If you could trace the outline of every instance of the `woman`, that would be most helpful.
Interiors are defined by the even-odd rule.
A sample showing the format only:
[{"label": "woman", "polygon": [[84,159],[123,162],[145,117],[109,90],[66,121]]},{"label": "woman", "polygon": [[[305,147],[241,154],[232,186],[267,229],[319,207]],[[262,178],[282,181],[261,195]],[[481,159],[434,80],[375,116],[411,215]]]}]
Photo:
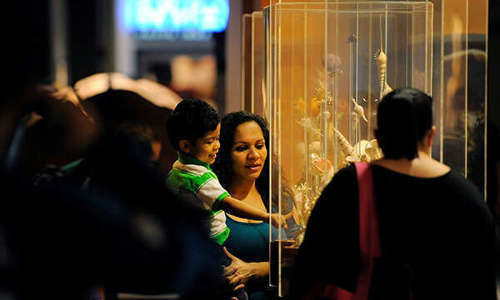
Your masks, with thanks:
[{"label": "woman", "polygon": [[[420,91],[413,89],[397,89],[384,97],[378,107],[376,136],[385,158],[371,163],[376,209],[379,225],[381,256],[375,264],[372,287],[389,286],[383,299],[407,299],[409,293],[415,299],[495,299],[494,246],[494,229],[491,216],[477,188],[447,166],[433,159],[431,155],[432,142],[436,129],[432,124],[432,98]],[[310,217],[304,240],[296,260],[296,274],[292,282],[290,294],[292,299],[304,299],[319,285],[335,285],[352,292],[356,290],[360,264],[358,187],[355,167],[350,165],[337,173],[321,195]],[[376,273],[382,266],[388,278]]]},{"label": "woman", "polygon": [[[233,197],[265,211],[269,211],[268,181],[268,140],[269,134],[265,120],[261,116],[241,111],[228,114],[222,120],[221,124],[220,147],[214,169],[223,187],[227,189]],[[241,218],[228,214],[227,224],[231,231],[228,239],[224,245],[227,249],[227,254],[233,259],[233,263],[226,269],[227,277],[234,286],[245,284],[250,300],[263,299],[270,299],[271,294],[267,287],[270,268],[269,261],[269,225],[260,221]],[[292,217],[287,220],[288,227],[287,232],[292,235],[298,231],[298,226]],[[275,240],[278,235],[278,230],[272,227],[272,235]],[[293,206],[291,205],[284,209],[284,214],[289,213]],[[285,238],[287,233],[281,232],[281,238]]]}]

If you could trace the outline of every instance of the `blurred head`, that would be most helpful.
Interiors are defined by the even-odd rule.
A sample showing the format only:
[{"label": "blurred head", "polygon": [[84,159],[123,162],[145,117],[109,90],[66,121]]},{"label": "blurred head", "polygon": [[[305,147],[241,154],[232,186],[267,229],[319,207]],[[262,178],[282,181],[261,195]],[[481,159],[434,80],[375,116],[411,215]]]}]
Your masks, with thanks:
[{"label": "blurred head", "polygon": [[214,108],[204,101],[197,99],[185,99],[178,104],[167,122],[167,132],[172,145],[176,150],[195,157],[204,162],[211,164],[215,161],[216,154],[219,148],[220,118]]},{"label": "blurred head", "polygon": [[47,85],[36,85],[26,90],[24,94],[14,99],[9,103],[0,103],[0,117],[2,121],[0,127],[0,153],[5,153],[8,157],[7,164],[27,176],[37,173],[47,165],[61,166],[81,157],[95,140],[98,134],[99,128],[87,114],[70,88],[57,89]]},{"label": "blurred head", "polygon": [[259,184],[263,170],[267,170],[268,166],[267,161],[267,153],[269,133],[267,127],[266,121],[260,116],[243,111],[226,114],[222,120],[221,125],[221,135],[220,139],[221,145],[220,154],[214,167],[219,177],[220,182],[224,187],[229,188],[233,179],[254,180],[258,180],[257,185]]},{"label": "blurred head", "polygon": [[418,156],[418,146],[427,146],[425,139],[429,134],[433,132],[432,119],[432,98],[423,92],[412,88],[399,88],[387,94],[378,105],[377,116],[377,128],[375,132],[378,142],[384,154],[384,158],[395,159],[405,158],[411,160]]},{"label": "blurred head", "polygon": [[158,137],[155,134],[153,130],[149,125],[142,123],[124,123],[117,126],[115,135],[127,138],[134,142],[135,148],[138,153],[142,153],[144,158],[148,158],[153,161],[158,161],[161,150],[161,144]]},{"label": "blurred head", "polygon": [[132,168],[145,166],[149,165],[154,158],[154,154],[152,144],[154,137],[152,129],[147,125],[140,123],[124,123],[107,127],[102,130],[99,137],[89,150],[86,157],[90,164],[99,168],[100,170],[109,169],[115,172],[120,173],[116,170],[123,170],[128,167]]}]

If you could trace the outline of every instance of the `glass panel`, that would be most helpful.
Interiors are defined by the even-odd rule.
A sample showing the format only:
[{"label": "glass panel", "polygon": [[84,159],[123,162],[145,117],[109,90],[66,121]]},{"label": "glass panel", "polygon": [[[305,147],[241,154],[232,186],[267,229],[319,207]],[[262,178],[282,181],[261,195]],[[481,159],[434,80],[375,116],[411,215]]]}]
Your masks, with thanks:
[{"label": "glass panel", "polygon": [[443,96],[441,129],[442,135],[442,153],[441,160],[461,173],[477,185],[484,194],[485,192],[485,117],[486,89],[486,66],[487,58],[486,51],[487,38],[488,2],[484,0],[475,1],[465,0],[446,0],[441,2],[443,55],[442,60],[442,87],[440,92]]},{"label": "glass panel", "polygon": [[264,101],[265,84],[264,79],[265,41],[263,12],[254,12],[251,14],[243,14],[243,21],[242,31],[243,32],[242,43],[242,109],[254,113],[267,117],[268,105]]},{"label": "glass panel", "polygon": [[269,6],[270,44],[268,75],[270,79],[270,87],[272,141],[271,148],[272,157],[275,162],[272,169],[272,206],[274,210],[286,214],[295,206],[294,218],[302,226],[302,230],[286,231],[271,243],[271,284],[277,286],[281,296],[286,293],[290,268],[293,257],[301,243],[310,213],[321,191],[339,169],[354,161],[369,161],[382,157],[373,134],[376,106],[380,98],[393,88],[411,85],[430,93],[432,86],[432,21],[433,4],[429,2],[369,2],[280,3]]},{"label": "glass panel", "polygon": [[467,74],[467,118],[467,151],[468,153],[466,174],[468,179],[477,185],[484,193],[486,199],[486,188],[485,184],[486,180],[485,153],[486,149],[485,145],[486,121],[486,68],[487,58],[486,51],[487,47],[488,5],[488,1],[484,0],[469,1],[466,3],[468,11],[467,32],[467,69],[463,71]]},{"label": "glass panel", "polygon": [[264,46],[265,40],[263,17],[262,12],[254,12],[252,15],[252,59],[251,82],[252,86],[251,103],[251,112],[258,114],[267,118],[267,113],[265,113],[268,109],[268,104],[264,102],[264,93],[265,89],[264,78],[264,62],[265,50]]},{"label": "glass panel", "polygon": [[252,52],[252,14],[244,14],[242,18],[242,69],[241,79],[242,84],[241,89],[241,106],[242,110],[251,111],[251,94],[252,90],[251,81],[251,71],[253,67],[252,60],[253,53]]}]

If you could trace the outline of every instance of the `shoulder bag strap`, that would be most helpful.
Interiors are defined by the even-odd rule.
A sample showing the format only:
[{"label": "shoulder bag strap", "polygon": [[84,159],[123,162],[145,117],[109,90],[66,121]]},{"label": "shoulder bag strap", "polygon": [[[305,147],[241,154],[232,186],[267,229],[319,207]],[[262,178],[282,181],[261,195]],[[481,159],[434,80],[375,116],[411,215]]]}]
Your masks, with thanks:
[{"label": "shoulder bag strap", "polygon": [[355,165],[357,175],[358,183],[359,213],[360,252],[361,262],[358,284],[354,300],[368,300],[372,272],[373,268],[373,257],[380,257],[380,251],[378,221],[376,209],[373,182],[372,171],[369,163],[356,162]]}]

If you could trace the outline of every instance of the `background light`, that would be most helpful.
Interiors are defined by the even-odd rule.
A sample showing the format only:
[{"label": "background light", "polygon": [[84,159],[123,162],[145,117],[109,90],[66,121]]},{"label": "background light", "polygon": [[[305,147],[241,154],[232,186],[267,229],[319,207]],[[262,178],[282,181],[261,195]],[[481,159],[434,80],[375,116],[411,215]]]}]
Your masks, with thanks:
[{"label": "background light", "polygon": [[125,0],[124,13],[125,23],[127,31],[136,33],[145,32],[220,32],[226,29],[229,17],[229,0]]}]

